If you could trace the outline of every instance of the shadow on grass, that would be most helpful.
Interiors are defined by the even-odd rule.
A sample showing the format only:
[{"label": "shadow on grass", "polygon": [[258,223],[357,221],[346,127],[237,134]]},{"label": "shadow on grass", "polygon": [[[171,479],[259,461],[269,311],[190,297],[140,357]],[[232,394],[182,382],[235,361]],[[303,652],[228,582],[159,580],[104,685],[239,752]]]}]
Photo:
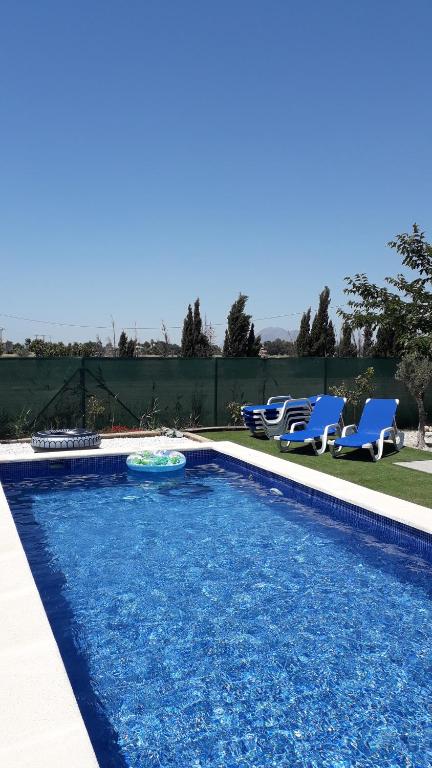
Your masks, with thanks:
[{"label": "shadow on grass", "polygon": [[[337,455],[337,461],[343,460],[348,461],[355,461],[373,463],[369,450],[360,448],[350,450]],[[399,456],[400,454],[391,444],[385,444],[384,447],[382,459]]]},{"label": "shadow on grass", "polygon": [[[358,448],[360,449],[349,449],[337,455],[334,461],[353,461],[355,462],[373,464],[369,451],[366,449]],[[301,445],[294,448],[290,448],[285,452],[279,452],[278,455],[282,457],[292,455],[315,458],[319,462],[322,457],[317,455],[316,457],[311,447],[305,445]],[[399,456],[402,455],[390,444],[385,444],[382,459]],[[327,450],[324,456],[329,456],[330,452]]]}]

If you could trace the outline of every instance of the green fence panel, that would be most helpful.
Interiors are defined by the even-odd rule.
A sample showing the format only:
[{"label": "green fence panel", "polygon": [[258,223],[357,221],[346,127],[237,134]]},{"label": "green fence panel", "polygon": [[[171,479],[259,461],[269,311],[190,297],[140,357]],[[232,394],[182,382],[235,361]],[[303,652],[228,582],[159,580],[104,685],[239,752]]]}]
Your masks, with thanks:
[{"label": "green fence panel", "polygon": [[0,358],[0,436],[15,436],[21,431],[24,424],[35,424],[40,428],[47,426],[74,426],[79,425],[81,418],[79,377],[80,359],[74,358],[45,359],[31,358]]},{"label": "green fence panel", "polygon": [[279,359],[271,358],[266,359],[254,358],[222,358],[217,361],[218,392],[217,397],[217,425],[225,425],[229,423],[227,404],[231,402],[250,403],[254,404],[265,403],[269,397],[281,394],[290,394],[295,397],[299,397],[323,392],[324,382],[324,362],[322,358],[283,358]]},{"label": "green fence panel", "polygon": [[279,394],[279,389],[284,395],[284,389],[288,388],[288,392],[294,397],[304,397],[324,393],[325,389],[325,360],[322,358],[289,358],[281,359],[269,358],[266,360],[267,382],[266,390],[271,397],[273,393]]},{"label": "green fence panel", "polygon": [[[100,429],[113,425],[153,427],[164,425],[178,427],[224,425],[229,423],[228,403],[260,403],[277,394],[289,394],[298,397],[328,392],[330,387],[346,382],[351,387],[355,377],[371,365],[374,369],[375,397],[399,397],[398,423],[403,427],[417,425],[417,408],[414,400],[405,387],[394,378],[398,360],[393,359],[331,358],[267,358],[208,359],[154,358],[123,359],[101,358],[65,358],[45,359],[0,357],[0,437],[15,436],[27,422],[28,428],[39,427],[77,426],[84,423],[83,416],[85,412],[87,426]],[[426,396],[427,421],[432,422],[432,386]],[[355,415],[348,410],[347,419]]]},{"label": "green fence panel", "polygon": [[[136,427],[139,423],[146,428],[153,428],[157,426],[177,426],[210,425],[214,422],[215,359],[152,358],[122,359],[109,359],[87,358],[85,362],[87,395],[95,397],[105,406],[105,413],[97,419],[97,426],[116,424]],[[90,405],[87,398],[87,411]],[[86,420],[89,424],[89,412]]]}]

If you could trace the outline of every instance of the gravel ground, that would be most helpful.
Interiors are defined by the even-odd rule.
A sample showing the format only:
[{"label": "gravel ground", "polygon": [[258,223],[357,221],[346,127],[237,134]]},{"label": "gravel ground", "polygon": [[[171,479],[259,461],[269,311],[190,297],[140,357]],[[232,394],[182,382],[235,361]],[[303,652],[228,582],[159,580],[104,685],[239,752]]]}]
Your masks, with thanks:
[{"label": "gravel ground", "polygon": [[[173,449],[177,450],[198,445],[198,443],[187,438],[171,438],[160,436],[154,437],[120,438],[102,439],[101,447],[98,452],[123,450],[126,452],[147,449]],[[27,459],[36,454],[29,443],[0,443],[0,461],[11,457]]]},{"label": "gravel ground", "polygon": [[[404,445],[409,446],[407,447],[417,448],[417,431],[403,431],[404,437]],[[426,446],[424,450],[432,452],[432,429],[430,432],[429,429],[426,433]]]}]

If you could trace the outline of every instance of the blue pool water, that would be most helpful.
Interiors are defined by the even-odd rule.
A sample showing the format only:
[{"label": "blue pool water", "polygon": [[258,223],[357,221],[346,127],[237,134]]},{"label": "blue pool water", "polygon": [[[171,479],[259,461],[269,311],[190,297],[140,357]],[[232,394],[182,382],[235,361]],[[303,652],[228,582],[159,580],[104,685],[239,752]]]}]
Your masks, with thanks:
[{"label": "blue pool water", "polygon": [[366,526],[353,527],[331,515],[323,502],[291,499],[288,485],[277,492],[239,466],[219,465],[192,467],[181,480],[147,481],[120,471],[91,475],[70,474],[6,484],[5,489],[52,626],[102,768],[271,768],[424,768],[432,765],[432,641],[431,564]]}]

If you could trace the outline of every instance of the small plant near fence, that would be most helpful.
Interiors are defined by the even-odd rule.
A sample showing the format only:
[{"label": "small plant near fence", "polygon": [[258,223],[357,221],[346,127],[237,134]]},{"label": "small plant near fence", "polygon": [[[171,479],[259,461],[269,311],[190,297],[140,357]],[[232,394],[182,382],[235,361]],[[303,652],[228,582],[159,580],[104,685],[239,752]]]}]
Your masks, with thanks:
[{"label": "small plant near fence", "polygon": [[106,409],[105,404],[93,395],[88,397],[86,404],[86,418],[87,428],[91,430],[95,430],[98,425],[101,421],[102,417],[106,416]]},{"label": "small plant near fence", "polygon": [[157,397],[153,396],[148,407],[145,412],[141,415],[139,423],[139,428],[142,430],[153,430],[157,429],[160,425],[160,418],[159,416],[160,412],[159,401]]},{"label": "small plant near fence", "polygon": [[363,373],[354,378],[352,385],[347,384],[344,380],[340,384],[329,387],[329,393],[336,396],[347,398],[347,404],[351,406],[353,411],[355,421],[366,399],[372,396],[375,388],[374,377],[375,373],[373,367],[368,367]]},{"label": "small plant near fence", "polygon": [[243,421],[241,412],[242,404],[233,400],[232,402],[227,403],[226,408],[229,415],[230,420],[229,422],[230,426],[239,426],[243,425]]},{"label": "small plant near fence", "polygon": [[17,439],[28,436],[31,429],[31,425],[32,421],[30,417],[31,415],[31,409],[24,407],[14,419],[11,424],[11,433],[13,438]]}]

